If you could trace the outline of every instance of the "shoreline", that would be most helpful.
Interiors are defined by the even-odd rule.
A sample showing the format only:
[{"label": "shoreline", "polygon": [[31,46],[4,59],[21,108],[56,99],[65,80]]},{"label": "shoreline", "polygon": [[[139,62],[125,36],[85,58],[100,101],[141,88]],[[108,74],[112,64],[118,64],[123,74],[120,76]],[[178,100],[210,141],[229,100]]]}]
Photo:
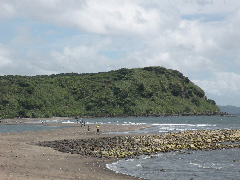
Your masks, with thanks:
[{"label": "shoreline", "polygon": [[74,119],[70,117],[53,117],[51,118],[22,118],[6,119],[1,119],[1,121],[0,125],[3,124],[23,124],[27,123],[40,121],[53,120],[65,120]]},{"label": "shoreline", "polygon": [[132,115],[128,115],[110,116],[86,116],[80,117],[82,116],[70,117],[58,117],[40,118],[21,118],[5,119],[1,119],[0,117],[0,123],[7,122],[12,122],[19,123],[21,120],[21,123],[34,121],[41,120],[39,121],[54,120],[60,120],[79,119],[89,119],[100,118],[98,119],[105,118],[125,118],[144,117],[179,117],[184,116],[182,117],[189,116],[211,116],[236,117],[236,115],[233,115],[226,112],[215,112],[211,113],[198,113],[190,114],[186,113],[180,114],[146,114]]},{"label": "shoreline", "polygon": [[[90,147],[89,141],[92,137],[96,140],[94,144],[101,144],[103,138],[111,138],[115,139],[120,136],[120,141],[130,140],[130,136],[137,140],[137,146],[140,151],[150,155],[156,152],[165,152],[177,150],[184,148],[189,150],[214,149],[234,147],[234,144],[224,144],[227,142],[240,142],[240,130],[205,130],[189,131],[174,133],[169,133],[164,135],[130,134],[125,135],[107,134],[102,134],[106,132],[131,131],[149,127],[149,125],[128,125],[128,126],[113,124],[100,124],[100,136],[96,132],[96,124],[87,124],[81,128],[81,124],[73,123],[45,123],[42,125],[51,126],[68,126],[69,128],[62,129],[4,133],[0,133],[0,180],[11,179],[25,180],[36,179],[48,179],[52,180],[61,179],[119,179],[119,180],[142,179],[122,174],[119,174],[107,168],[106,165],[124,158],[120,156],[112,156],[105,151],[102,155],[105,154],[102,158],[94,157],[89,154],[85,155],[75,154],[71,151],[63,151],[55,150],[52,146],[48,147],[43,144],[39,146],[38,142],[53,142],[57,143],[64,140],[63,146],[73,149],[75,145],[83,147],[78,140],[88,139],[86,144]],[[111,147],[113,153],[118,151],[121,155],[119,148],[114,150],[114,147]],[[117,145],[123,147],[125,143],[121,144],[118,140]],[[122,149],[131,150],[130,146]],[[32,123],[36,126],[43,123]],[[86,129],[90,125],[90,132]],[[163,145],[165,138],[167,144]],[[235,144],[240,148],[239,143]],[[146,142],[151,146],[146,146]],[[38,118],[33,120],[39,121]],[[73,144],[74,146],[68,146]],[[159,143],[161,146],[159,149]]]},{"label": "shoreline", "polygon": [[[125,180],[136,179],[141,179],[130,176],[116,173],[106,168],[106,164],[114,162],[118,160],[118,158],[105,158],[87,157],[76,154],[63,153],[55,150],[49,147],[42,147],[35,144],[44,141],[50,141],[68,139],[82,139],[104,137],[112,137],[116,135],[112,134],[101,134],[105,132],[128,131],[149,127],[146,125],[130,125],[126,126],[109,124],[100,125],[100,135],[96,135],[96,124],[90,124],[82,127],[78,124],[65,124],[57,123],[51,124],[47,123],[47,125],[62,126],[60,125],[69,126],[69,128],[50,130],[20,132],[0,133],[0,140],[1,144],[0,149],[0,179],[9,179],[28,180],[33,179],[37,180],[46,179],[52,180],[65,179],[100,179],[108,180],[113,179]],[[25,119],[22,123],[34,120],[32,119]],[[11,125],[16,119],[8,120]],[[90,125],[90,132],[87,131],[87,126]],[[36,122],[41,118],[34,119]],[[50,119],[57,119],[55,118],[47,118]]]}]

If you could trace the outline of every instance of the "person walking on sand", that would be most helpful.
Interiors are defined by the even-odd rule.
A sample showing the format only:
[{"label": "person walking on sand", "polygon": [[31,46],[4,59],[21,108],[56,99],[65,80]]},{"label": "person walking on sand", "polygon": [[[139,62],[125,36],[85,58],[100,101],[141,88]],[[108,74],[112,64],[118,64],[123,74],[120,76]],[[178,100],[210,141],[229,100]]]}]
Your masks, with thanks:
[{"label": "person walking on sand", "polygon": [[90,130],[90,126],[88,126],[88,133]]},{"label": "person walking on sand", "polygon": [[96,126],[96,127],[98,135],[99,135],[99,125]]}]

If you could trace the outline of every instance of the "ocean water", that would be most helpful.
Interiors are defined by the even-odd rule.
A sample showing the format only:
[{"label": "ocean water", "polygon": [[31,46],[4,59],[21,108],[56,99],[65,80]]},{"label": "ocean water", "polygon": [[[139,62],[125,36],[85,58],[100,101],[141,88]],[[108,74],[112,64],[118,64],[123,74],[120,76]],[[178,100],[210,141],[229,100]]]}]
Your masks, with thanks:
[{"label": "ocean water", "polygon": [[231,117],[211,116],[187,116],[183,117],[152,117],[130,118],[114,118],[86,119],[82,119],[88,123],[96,123],[104,125],[109,123],[127,125],[136,125],[145,124],[150,126],[151,127],[140,130],[136,131],[120,132],[108,132],[111,134],[132,134],[137,133],[154,134],[172,132],[191,130],[202,130],[225,129],[239,129],[240,127],[240,116],[236,117]]},{"label": "ocean water", "polygon": [[[176,152],[162,153],[152,156],[140,156],[139,158],[129,159],[128,160],[124,159],[118,161],[111,164],[107,164],[107,168],[116,172],[146,179],[155,180],[202,180],[206,179],[217,180],[240,180],[240,148],[234,149],[217,150],[205,151],[188,151]],[[197,117],[176,117],[146,118],[144,123],[142,118],[134,120],[135,119],[125,119],[124,124],[139,124],[146,123],[152,125],[151,127],[141,130],[133,132],[134,131],[124,132],[110,132],[113,134],[121,134],[140,133],[153,134],[191,130],[202,130],[225,129],[240,129],[240,117],[210,117],[212,116],[202,117]]]},{"label": "ocean water", "polygon": [[225,150],[199,151],[185,152],[178,152],[162,153],[152,156],[142,156],[137,159],[120,160],[111,164],[108,164],[106,167],[118,173],[121,173],[153,180],[202,180],[206,179],[213,180],[236,180],[240,179],[240,149],[227,149]]}]

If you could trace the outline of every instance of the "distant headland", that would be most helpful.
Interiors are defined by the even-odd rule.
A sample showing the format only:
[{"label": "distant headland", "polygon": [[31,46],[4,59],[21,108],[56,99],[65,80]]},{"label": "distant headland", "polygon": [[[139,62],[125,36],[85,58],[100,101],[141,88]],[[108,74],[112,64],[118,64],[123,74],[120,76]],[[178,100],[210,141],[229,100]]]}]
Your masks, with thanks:
[{"label": "distant headland", "polygon": [[156,116],[179,115],[197,115],[206,114],[210,115],[219,114],[220,110],[215,101],[207,98],[203,90],[178,71],[164,68],[165,67],[147,67],[141,68],[128,69],[124,68],[117,70],[106,72],[78,74],[72,73],[51,75],[25,76],[16,76],[10,75],[4,76],[0,76],[0,118],[4,119],[17,117],[32,118],[63,117],[88,116],[101,117],[112,116]]}]

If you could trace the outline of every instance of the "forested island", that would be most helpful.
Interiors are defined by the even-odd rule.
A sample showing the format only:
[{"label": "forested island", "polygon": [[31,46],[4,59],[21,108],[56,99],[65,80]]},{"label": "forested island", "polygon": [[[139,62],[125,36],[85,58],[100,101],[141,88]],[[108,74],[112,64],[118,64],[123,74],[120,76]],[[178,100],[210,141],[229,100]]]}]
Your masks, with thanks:
[{"label": "forested island", "polygon": [[124,68],[118,70],[106,72],[77,74],[78,73],[66,73],[50,75],[24,76],[12,75],[0,76],[0,118],[30,117],[34,118],[41,117],[72,117],[77,116],[82,117],[86,116],[90,117],[117,116],[143,116],[180,115],[213,114],[220,112],[220,111],[214,100],[207,99],[203,90],[192,82],[180,72],[162,67],[147,67],[143,68],[128,69]]}]

